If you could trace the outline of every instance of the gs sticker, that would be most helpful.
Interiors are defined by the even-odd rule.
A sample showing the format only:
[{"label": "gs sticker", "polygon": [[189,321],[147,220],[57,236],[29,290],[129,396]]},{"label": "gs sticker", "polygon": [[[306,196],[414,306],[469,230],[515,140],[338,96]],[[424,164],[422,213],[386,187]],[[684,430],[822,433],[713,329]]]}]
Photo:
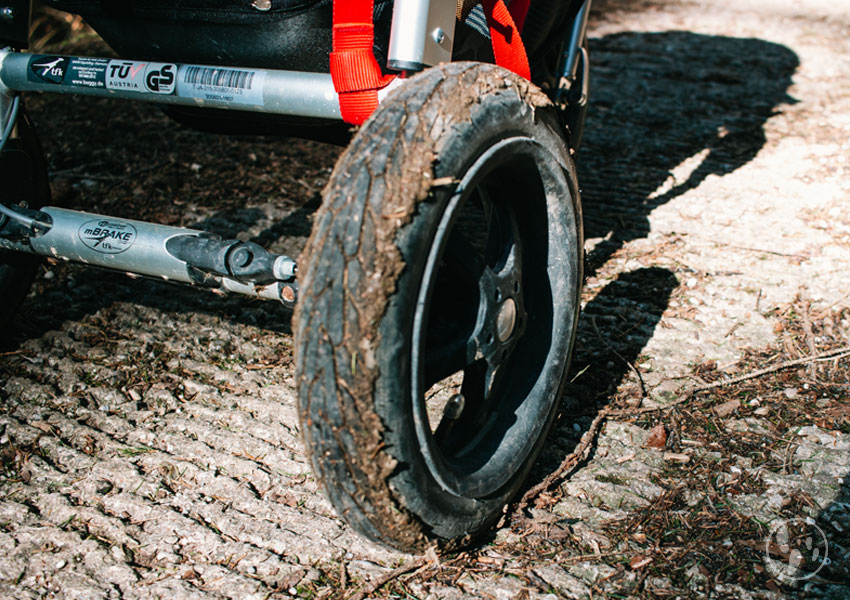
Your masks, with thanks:
[{"label": "gs sticker", "polygon": [[88,221],[81,226],[78,232],[79,238],[87,247],[101,254],[119,254],[130,248],[134,243],[137,237],[137,231],[133,225],[122,221],[101,219]]},{"label": "gs sticker", "polygon": [[166,94],[174,93],[177,67],[173,64],[165,64],[160,66],[155,66],[146,70],[145,79],[145,84],[148,90],[155,93]]}]

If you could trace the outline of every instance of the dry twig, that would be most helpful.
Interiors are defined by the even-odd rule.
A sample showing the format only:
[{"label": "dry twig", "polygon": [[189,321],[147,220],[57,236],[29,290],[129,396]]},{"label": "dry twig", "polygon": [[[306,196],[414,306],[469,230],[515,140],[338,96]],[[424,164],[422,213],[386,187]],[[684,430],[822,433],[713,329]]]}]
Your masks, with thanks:
[{"label": "dry twig", "polygon": [[394,570],[379,577],[347,598],[345,600],[360,600],[372,594],[385,584],[405,574],[415,570],[425,565],[430,561],[425,557],[419,557],[395,569]]},{"label": "dry twig", "polygon": [[610,407],[604,407],[593,420],[589,428],[583,435],[575,449],[564,459],[558,469],[546,476],[542,481],[525,492],[517,507],[518,511],[524,509],[532,500],[551,486],[553,482],[568,472],[586,458],[588,452],[600,429],[602,424],[611,412]]},{"label": "dry twig", "polygon": [[707,384],[699,385],[686,390],[679,398],[665,405],[635,409],[623,409],[610,411],[612,416],[633,416],[646,413],[667,410],[688,401],[696,393],[730,385],[753,379],[791,367],[827,359],[834,360],[850,356],[850,346],[842,347],[801,358],[782,362],[762,369]]}]

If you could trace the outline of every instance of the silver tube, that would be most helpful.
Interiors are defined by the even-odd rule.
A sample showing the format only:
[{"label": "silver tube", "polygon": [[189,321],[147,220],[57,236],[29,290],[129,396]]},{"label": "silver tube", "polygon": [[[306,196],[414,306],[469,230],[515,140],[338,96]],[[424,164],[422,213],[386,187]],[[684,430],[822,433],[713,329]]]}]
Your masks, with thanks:
[{"label": "silver tube", "polygon": [[457,2],[453,0],[404,0],[394,2],[388,57],[388,66],[394,70],[417,71],[421,70],[426,66],[430,66],[451,60],[456,21]]},{"label": "silver tube", "polygon": [[[249,296],[253,296],[267,300],[285,301],[286,288],[293,290],[290,284],[286,284],[278,282],[263,286],[257,286],[227,278],[222,278],[222,289],[230,293],[236,293]],[[294,291],[290,292],[294,295]]]},{"label": "silver tube", "polygon": [[568,55],[565,64],[566,70],[565,74],[570,82],[574,81],[577,74],[580,52],[585,40],[586,34],[587,23],[589,15],[591,0],[585,0],[578,11],[574,20],[570,38],[568,41]]},{"label": "silver tube", "polygon": [[6,90],[66,93],[140,100],[158,103],[332,119],[341,120],[338,99],[330,74],[233,67],[150,62],[90,57],[26,54],[4,50],[0,55],[0,87]]},{"label": "silver tube", "polygon": [[[259,285],[209,273],[199,283],[197,271],[192,271],[188,265],[168,252],[166,245],[169,239],[179,236],[202,235],[202,231],[68,210],[54,207],[44,207],[39,211],[49,216],[52,223],[48,232],[19,241],[0,238],[0,249],[32,253],[126,272],[131,275],[142,275],[180,283],[197,284],[228,292],[293,304],[297,297],[297,284],[293,281]],[[281,255],[275,265],[277,271],[288,278],[295,275],[295,262]]]},{"label": "silver tube", "polygon": [[69,210],[53,207],[44,207],[39,210],[51,218],[52,226],[45,234],[29,238],[29,244],[37,254],[70,260],[107,268],[187,283],[194,283],[186,264],[169,253],[165,246],[170,238],[180,235],[202,235],[201,231]]}]

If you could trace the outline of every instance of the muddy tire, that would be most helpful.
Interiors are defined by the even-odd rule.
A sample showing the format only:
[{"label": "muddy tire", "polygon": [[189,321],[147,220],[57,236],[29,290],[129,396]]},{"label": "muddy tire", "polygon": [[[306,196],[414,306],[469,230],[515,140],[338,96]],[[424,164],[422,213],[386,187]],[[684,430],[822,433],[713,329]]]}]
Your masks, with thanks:
[{"label": "muddy tire", "polygon": [[575,171],[549,99],[533,85],[496,66],[454,62],[418,74],[390,95],[362,128],[335,167],[301,263],[301,296],[296,312],[296,370],[303,437],[315,471],[337,511],[356,529],[374,540],[408,551],[422,550],[434,540],[457,545],[489,529],[520,486],[538,454],[558,403],[574,340],[582,275],[582,232]]},{"label": "muddy tire", "polygon": [[[46,162],[31,122],[22,109],[19,114],[16,128],[12,138],[8,141],[0,157],[0,179],[4,186],[3,201],[9,204],[38,208],[49,203],[50,193]],[[29,290],[41,260],[34,255],[0,251],[0,331],[5,330]],[[0,216],[0,225],[4,217]]]}]

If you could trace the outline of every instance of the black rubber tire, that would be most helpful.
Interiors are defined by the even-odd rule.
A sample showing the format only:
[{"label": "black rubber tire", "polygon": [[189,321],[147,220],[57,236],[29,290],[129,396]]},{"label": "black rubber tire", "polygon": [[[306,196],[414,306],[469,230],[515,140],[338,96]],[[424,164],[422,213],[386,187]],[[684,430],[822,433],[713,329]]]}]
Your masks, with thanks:
[{"label": "black rubber tire", "polygon": [[[530,83],[499,67],[477,63],[449,63],[416,75],[391,94],[361,129],[335,167],[300,265],[301,293],[295,316],[296,372],[302,433],[315,472],[335,508],[353,527],[373,540],[407,551],[421,551],[434,541],[455,547],[488,530],[520,486],[539,453],[559,400],[574,340],[582,278],[582,229],[575,170],[549,98]],[[466,406],[457,418],[429,419],[424,390],[460,367]]]},{"label": "black rubber tire", "polygon": [[[50,201],[50,190],[46,161],[31,122],[25,112],[21,108],[13,137],[7,143],[0,157],[0,181],[3,181],[3,201],[33,208],[40,208]],[[20,306],[31,286],[41,260],[35,255],[0,251],[0,331],[4,331]]]}]

